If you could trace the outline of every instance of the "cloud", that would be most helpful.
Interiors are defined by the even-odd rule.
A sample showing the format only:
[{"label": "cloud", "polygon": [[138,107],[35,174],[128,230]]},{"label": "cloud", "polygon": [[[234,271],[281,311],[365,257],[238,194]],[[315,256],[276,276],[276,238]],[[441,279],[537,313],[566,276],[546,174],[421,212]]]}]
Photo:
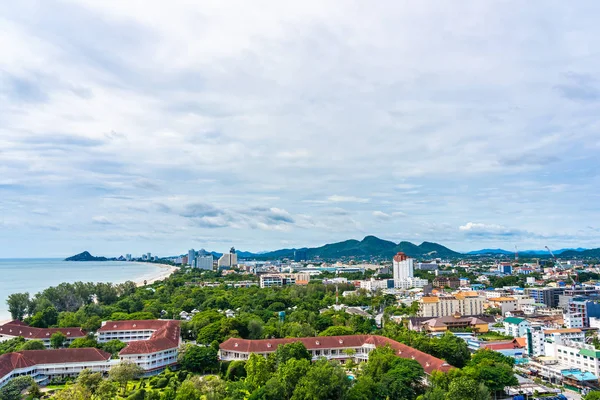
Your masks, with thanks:
[{"label": "cloud", "polygon": [[113,225],[113,221],[112,223],[106,216],[96,216],[92,217],[93,224],[106,225]]},{"label": "cloud", "polygon": [[388,221],[393,219],[397,217],[404,217],[407,215],[406,214],[402,212],[398,212],[386,213],[382,211],[373,211],[372,215],[376,218],[380,220]]},{"label": "cloud", "polygon": [[327,201],[337,203],[367,203],[371,200],[367,198],[363,198],[352,196],[348,196],[332,195],[327,198]]}]

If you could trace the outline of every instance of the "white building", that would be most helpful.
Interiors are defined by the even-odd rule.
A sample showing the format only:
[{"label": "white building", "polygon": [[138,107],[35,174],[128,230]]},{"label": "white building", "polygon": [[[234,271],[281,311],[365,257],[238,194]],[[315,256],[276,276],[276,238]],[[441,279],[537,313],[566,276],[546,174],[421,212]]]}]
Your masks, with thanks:
[{"label": "white building", "polygon": [[20,321],[15,320],[1,326],[0,327],[0,342],[18,337],[22,337],[26,340],[37,340],[42,341],[47,349],[51,348],[50,340],[52,335],[58,332],[62,333],[66,338],[65,343],[65,347],[69,346],[73,340],[86,337],[87,333],[79,328],[39,328],[31,327]]},{"label": "white building", "polygon": [[533,326],[528,329],[527,333],[525,336],[528,350],[531,356],[539,357],[540,356],[547,356],[552,354],[546,354],[546,350],[545,343],[550,342],[560,344],[567,340],[583,342],[585,341],[585,333],[579,329],[552,329],[541,326]]},{"label": "white building", "polygon": [[522,318],[513,317],[509,317],[504,319],[503,324],[504,324],[505,334],[515,337],[522,337],[526,335],[531,325],[526,319]]},{"label": "white building", "polygon": [[393,276],[394,280],[406,280],[414,277],[414,259],[408,257],[405,253],[399,252],[393,258]]},{"label": "white building", "polygon": [[230,268],[236,266],[237,266],[238,262],[237,255],[234,249],[232,249],[232,252],[223,254],[219,259],[218,262],[218,267],[221,268]]},{"label": "white building", "polygon": [[260,288],[277,287],[281,287],[290,285],[294,285],[296,282],[296,276],[293,274],[271,274],[267,275],[260,275]]},{"label": "white building", "polygon": [[212,255],[208,255],[200,256],[196,257],[195,266],[196,268],[206,270],[212,270],[213,268],[213,257]]},{"label": "white building", "polygon": [[584,317],[582,313],[564,313],[563,316],[564,323],[567,328],[583,328],[584,326]]},{"label": "white building", "polygon": [[478,296],[476,292],[461,292],[453,296],[442,296],[422,297],[419,301],[419,306],[418,317],[437,317],[452,316],[458,313],[464,316],[475,315],[479,315],[483,314],[483,307],[484,299]]},{"label": "white building", "polygon": [[593,345],[589,345],[579,341],[565,340],[557,343],[545,342],[545,348],[546,355],[557,359],[559,363],[570,368],[580,369],[581,371],[588,372],[597,377],[600,375],[600,350],[596,350]]}]

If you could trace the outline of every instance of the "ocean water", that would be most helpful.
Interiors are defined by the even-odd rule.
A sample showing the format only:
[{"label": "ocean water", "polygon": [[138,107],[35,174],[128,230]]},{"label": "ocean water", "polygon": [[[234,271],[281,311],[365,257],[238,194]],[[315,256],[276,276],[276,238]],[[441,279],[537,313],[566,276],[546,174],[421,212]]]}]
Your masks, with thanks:
[{"label": "ocean water", "polygon": [[67,262],[55,259],[0,259],[0,320],[10,319],[10,315],[6,302],[7,297],[12,293],[29,292],[31,296],[51,286],[55,286],[63,282],[73,283],[77,281],[90,282],[104,282],[121,283],[128,280],[137,281],[149,280],[161,274],[163,269],[154,264],[127,262]]}]

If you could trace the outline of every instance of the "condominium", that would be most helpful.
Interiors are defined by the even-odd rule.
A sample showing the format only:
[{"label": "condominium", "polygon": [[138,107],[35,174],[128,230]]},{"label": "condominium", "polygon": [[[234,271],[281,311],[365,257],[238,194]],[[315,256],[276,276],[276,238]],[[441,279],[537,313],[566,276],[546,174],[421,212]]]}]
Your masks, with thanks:
[{"label": "condominium", "polygon": [[545,356],[551,354],[546,354],[546,349],[545,344],[548,342],[560,344],[567,340],[582,342],[585,342],[585,333],[580,329],[552,329],[541,326],[530,326],[527,330],[527,332],[525,336],[527,345],[528,352],[530,356]]},{"label": "condominium", "polygon": [[483,314],[483,308],[484,298],[478,296],[477,292],[462,292],[452,296],[436,296],[424,297],[419,300],[419,306],[418,317],[434,317],[451,316],[457,313],[464,316],[471,315],[478,315]]},{"label": "condominium", "polygon": [[424,287],[428,284],[427,280],[414,277],[414,260],[402,252],[398,252],[393,258],[393,271],[394,287],[398,289],[408,289],[414,287]]}]

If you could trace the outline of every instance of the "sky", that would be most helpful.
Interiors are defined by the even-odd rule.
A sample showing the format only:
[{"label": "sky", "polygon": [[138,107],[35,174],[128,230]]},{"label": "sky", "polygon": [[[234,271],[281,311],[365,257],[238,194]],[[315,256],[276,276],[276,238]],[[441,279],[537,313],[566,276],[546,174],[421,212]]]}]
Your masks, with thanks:
[{"label": "sky", "polygon": [[230,247],[250,251],[312,246],[371,235],[394,241],[435,241],[460,252],[482,248],[600,247],[600,106],[600,25],[600,2],[528,1],[301,1],[91,1],[24,1],[0,3],[0,257],[62,257],[85,251],[107,256],[152,252],[160,256],[182,254],[189,248],[227,251]]}]

